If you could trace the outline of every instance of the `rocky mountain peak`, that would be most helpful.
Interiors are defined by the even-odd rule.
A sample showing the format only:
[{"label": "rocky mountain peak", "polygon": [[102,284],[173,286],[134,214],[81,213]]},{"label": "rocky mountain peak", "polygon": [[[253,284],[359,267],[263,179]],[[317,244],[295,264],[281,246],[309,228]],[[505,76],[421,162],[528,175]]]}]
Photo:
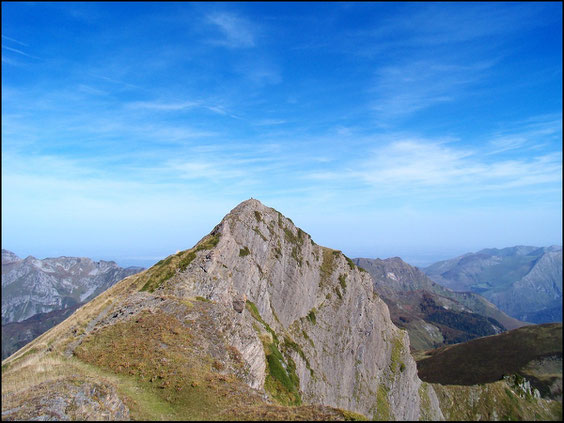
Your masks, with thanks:
[{"label": "rocky mountain peak", "polygon": [[[143,360],[144,373],[172,351],[170,331],[162,332],[166,326],[178,321],[178,352],[193,347],[193,357],[199,357],[206,363],[217,363],[216,367],[252,388],[264,393],[269,400],[285,405],[316,404],[354,411],[374,419],[390,420],[441,419],[442,415],[433,388],[419,380],[415,363],[410,353],[408,333],[393,325],[387,305],[374,293],[372,278],[340,251],[317,245],[308,234],[279,212],[254,199],[249,199],[236,206],[215,228],[192,248],[170,256],[140,274],[126,278],[77,311],[66,327],[54,328],[50,333],[57,347],[90,363],[103,363],[111,359],[100,346],[115,329],[127,326],[125,333],[146,328],[151,338],[131,340],[144,345],[123,352],[128,356],[149,349],[154,336],[161,339],[151,355],[126,359],[132,361]],[[81,328],[78,338],[67,339],[73,329],[72,323]],[[120,335],[114,348],[119,348],[123,339]]]},{"label": "rocky mountain peak", "polygon": [[3,265],[17,262],[22,260],[16,255],[16,254],[8,250],[4,249],[2,249],[2,263]]},{"label": "rocky mountain peak", "polygon": [[[286,377],[300,381],[290,398],[352,410],[372,417],[414,419],[428,412],[436,418],[440,416],[434,392],[421,388],[414,362],[409,353],[409,340],[407,332],[400,330],[392,323],[387,306],[374,292],[370,275],[358,267],[340,251],[317,245],[308,234],[279,212],[255,199],[250,199],[239,204],[206,236],[194,247],[171,256],[157,265],[140,283],[141,290],[168,297],[185,298],[202,298],[215,304],[237,325],[238,331],[229,332],[229,342],[238,349],[249,366],[248,384],[254,388],[268,387],[273,383],[268,351],[281,350],[281,365],[288,373]],[[431,406],[427,411],[420,410],[421,394]]]}]

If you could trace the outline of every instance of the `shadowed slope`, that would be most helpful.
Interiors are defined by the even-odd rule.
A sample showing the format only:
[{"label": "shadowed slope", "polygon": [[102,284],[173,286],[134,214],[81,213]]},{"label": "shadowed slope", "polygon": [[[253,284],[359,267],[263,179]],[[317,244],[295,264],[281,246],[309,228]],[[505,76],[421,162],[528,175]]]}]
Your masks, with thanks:
[{"label": "shadowed slope", "polygon": [[545,324],[528,326],[497,335],[476,339],[465,343],[444,347],[421,354],[417,364],[419,377],[424,381],[448,385],[473,385],[494,382],[508,375],[517,374],[527,377],[543,396],[556,397],[561,396],[562,374],[562,324]]}]

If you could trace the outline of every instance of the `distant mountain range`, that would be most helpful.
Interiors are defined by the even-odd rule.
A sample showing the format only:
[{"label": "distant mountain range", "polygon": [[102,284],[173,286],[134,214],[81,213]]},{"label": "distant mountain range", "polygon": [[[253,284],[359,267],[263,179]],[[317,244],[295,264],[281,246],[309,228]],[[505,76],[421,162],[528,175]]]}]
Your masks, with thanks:
[{"label": "distant mountain range", "polygon": [[369,272],[373,279],[375,291],[381,296],[388,305],[393,322],[408,331],[412,348],[417,350],[435,348],[443,345],[467,341],[477,337],[491,335],[527,324],[507,315],[481,296],[470,292],[456,292],[434,282],[420,270],[395,257],[383,260],[362,258],[353,259],[354,263]]},{"label": "distant mountain range", "polygon": [[22,259],[10,251],[2,249],[2,324],[22,321],[36,314],[57,310],[88,301],[104,291],[118,281],[143,269],[139,267],[122,268],[112,261],[94,261],[88,258],[70,257],[65,257],[38,259],[32,256]]},{"label": "distant mountain range", "polygon": [[483,296],[509,315],[520,320],[535,323],[562,322],[562,247],[558,246],[544,247],[516,246],[511,248],[497,249],[493,248],[481,250],[475,253],[470,253],[448,260],[438,262],[422,269],[429,277],[439,284],[457,291],[472,291]]},{"label": "distant mountain range", "polygon": [[144,269],[139,267],[122,268],[112,261],[94,261],[88,258],[68,257],[37,259],[31,256],[22,259],[12,252],[2,248],[2,359],[3,359],[70,315],[77,308],[125,277],[137,273]]}]

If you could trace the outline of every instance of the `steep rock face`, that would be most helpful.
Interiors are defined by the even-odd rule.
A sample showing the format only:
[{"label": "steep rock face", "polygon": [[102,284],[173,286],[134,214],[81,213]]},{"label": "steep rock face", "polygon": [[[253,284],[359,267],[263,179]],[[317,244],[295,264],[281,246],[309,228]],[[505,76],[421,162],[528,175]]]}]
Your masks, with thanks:
[{"label": "steep rock face", "polygon": [[39,313],[45,313],[88,301],[118,281],[129,275],[135,274],[143,269],[136,267],[122,268],[112,261],[101,261],[95,262],[88,258],[67,257],[51,258],[40,260],[30,256],[23,260],[19,259],[16,255],[6,250],[2,250],[2,324],[21,321]]},{"label": "steep rock face", "polygon": [[511,316],[518,319],[535,323],[542,323],[562,320],[562,250],[561,246],[539,247],[516,246],[502,249],[485,249],[475,253],[469,253],[456,258],[435,263],[423,270],[429,277],[440,284],[455,290],[472,291],[480,294]]},{"label": "steep rock face", "polygon": [[[385,303],[373,293],[371,277],[361,271],[340,252],[316,245],[307,234],[294,226],[292,222],[273,209],[266,207],[256,200],[248,200],[234,209],[210,234],[220,239],[211,252],[202,252],[190,263],[185,271],[170,279],[155,291],[182,297],[202,296],[232,309],[237,301],[251,301],[260,316],[279,338],[284,337],[299,347],[288,353],[295,365],[303,400],[353,410],[366,415],[402,419],[416,419],[421,416],[419,387],[415,364],[410,355],[407,333],[396,328],[391,321]],[[258,338],[254,344],[247,344],[241,351],[253,370],[255,380],[252,386],[261,386],[265,377],[264,356]],[[239,319],[246,319],[247,325],[241,322],[241,327],[252,326],[252,316],[243,313]],[[437,406],[431,410],[435,418],[441,416]],[[434,394],[430,391],[431,403],[436,405]]]}]

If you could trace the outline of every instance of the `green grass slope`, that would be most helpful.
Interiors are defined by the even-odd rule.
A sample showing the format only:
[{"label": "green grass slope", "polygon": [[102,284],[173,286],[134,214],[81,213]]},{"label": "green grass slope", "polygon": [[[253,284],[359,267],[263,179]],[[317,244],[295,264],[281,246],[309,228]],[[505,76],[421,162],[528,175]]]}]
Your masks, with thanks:
[{"label": "green grass slope", "polygon": [[527,326],[497,335],[480,338],[463,343],[444,347],[416,356],[419,376],[423,381],[445,385],[474,385],[495,382],[501,380],[503,376],[517,374],[525,377],[545,396],[553,397],[558,396],[557,387],[562,385],[562,323]]}]

